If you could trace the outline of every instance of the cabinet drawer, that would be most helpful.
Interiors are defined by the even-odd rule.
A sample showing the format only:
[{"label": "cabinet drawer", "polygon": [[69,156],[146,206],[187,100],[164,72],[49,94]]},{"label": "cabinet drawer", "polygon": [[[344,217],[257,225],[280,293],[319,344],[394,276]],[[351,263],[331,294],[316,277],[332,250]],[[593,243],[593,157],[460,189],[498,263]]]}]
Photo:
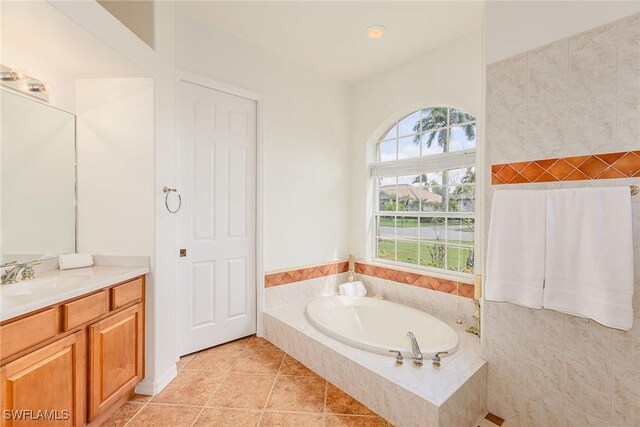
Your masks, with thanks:
[{"label": "cabinet drawer", "polygon": [[115,287],[111,289],[112,294],[111,303],[111,309],[114,310],[129,304],[133,302],[140,301],[142,298],[143,287],[142,278],[139,278]]},{"label": "cabinet drawer", "polygon": [[51,308],[44,311],[5,325],[0,327],[0,359],[3,359],[37,344],[53,337],[57,334],[58,330],[56,318],[56,308]]},{"label": "cabinet drawer", "polygon": [[97,293],[63,305],[63,330],[66,331],[86,323],[103,315],[108,312],[108,292],[105,290]]}]

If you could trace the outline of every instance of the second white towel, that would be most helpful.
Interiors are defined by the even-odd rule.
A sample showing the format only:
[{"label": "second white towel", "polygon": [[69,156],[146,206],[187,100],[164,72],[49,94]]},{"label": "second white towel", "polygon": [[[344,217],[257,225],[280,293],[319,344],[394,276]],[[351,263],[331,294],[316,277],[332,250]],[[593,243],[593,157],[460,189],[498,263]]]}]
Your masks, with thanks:
[{"label": "second white towel", "polygon": [[630,330],[633,322],[632,300],[634,291],[631,199],[628,187],[608,187],[559,190],[549,192],[547,202],[546,275],[543,307],[578,316],[591,318],[604,325],[614,328]]},{"label": "second white towel", "polygon": [[534,190],[499,190],[494,192],[490,223],[485,278],[485,297],[489,300],[510,302],[532,308],[542,308],[543,298],[543,284],[545,269],[545,218],[546,192]]}]

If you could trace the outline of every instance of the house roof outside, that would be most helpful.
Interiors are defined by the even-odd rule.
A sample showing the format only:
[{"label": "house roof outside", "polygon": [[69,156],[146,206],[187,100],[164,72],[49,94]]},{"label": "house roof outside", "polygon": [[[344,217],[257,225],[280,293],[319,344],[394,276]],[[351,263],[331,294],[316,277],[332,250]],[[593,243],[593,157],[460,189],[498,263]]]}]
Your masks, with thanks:
[{"label": "house roof outside", "polygon": [[401,184],[397,185],[386,185],[380,187],[380,191],[384,192],[390,195],[396,193],[398,198],[403,198],[407,197],[411,200],[423,200],[440,203],[442,202],[442,196],[433,192],[427,190],[423,187],[414,186],[409,184]]}]

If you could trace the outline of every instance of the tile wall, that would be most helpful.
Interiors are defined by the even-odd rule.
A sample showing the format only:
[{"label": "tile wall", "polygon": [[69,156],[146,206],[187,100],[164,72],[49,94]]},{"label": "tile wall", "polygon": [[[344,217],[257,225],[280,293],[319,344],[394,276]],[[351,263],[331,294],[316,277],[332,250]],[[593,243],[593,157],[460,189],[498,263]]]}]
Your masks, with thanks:
[{"label": "tile wall", "polygon": [[[488,176],[492,165],[631,151],[640,150],[640,16],[638,14],[487,66],[486,156],[485,165]],[[624,332],[549,310],[532,310],[508,303],[485,302],[483,312],[484,349],[488,360],[488,410],[515,425],[528,426],[601,426],[640,427],[640,196],[633,199],[636,287],[634,303],[636,317],[632,331]],[[562,188],[584,186],[625,186],[640,183],[638,178],[500,185],[500,188]],[[497,187],[491,186],[487,192],[487,226],[489,221],[492,191]],[[631,169],[640,169],[640,164],[634,164]]]},{"label": "tile wall", "polygon": [[324,277],[335,274],[343,273],[348,271],[348,261],[340,261],[321,265],[271,273],[265,275],[265,280],[264,285],[266,288],[313,279]]}]

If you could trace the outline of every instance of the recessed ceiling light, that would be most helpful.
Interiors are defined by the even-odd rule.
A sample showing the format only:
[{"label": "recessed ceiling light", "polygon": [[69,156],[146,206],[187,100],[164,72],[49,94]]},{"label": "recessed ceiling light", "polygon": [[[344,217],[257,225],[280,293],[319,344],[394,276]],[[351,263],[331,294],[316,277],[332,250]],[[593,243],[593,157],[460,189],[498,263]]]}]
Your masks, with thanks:
[{"label": "recessed ceiling light", "polygon": [[382,38],[385,33],[386,29],[384,26],[378,25],[374,25],[367,28],[366,31],[367,36],[371,39],[377,39]]}]

